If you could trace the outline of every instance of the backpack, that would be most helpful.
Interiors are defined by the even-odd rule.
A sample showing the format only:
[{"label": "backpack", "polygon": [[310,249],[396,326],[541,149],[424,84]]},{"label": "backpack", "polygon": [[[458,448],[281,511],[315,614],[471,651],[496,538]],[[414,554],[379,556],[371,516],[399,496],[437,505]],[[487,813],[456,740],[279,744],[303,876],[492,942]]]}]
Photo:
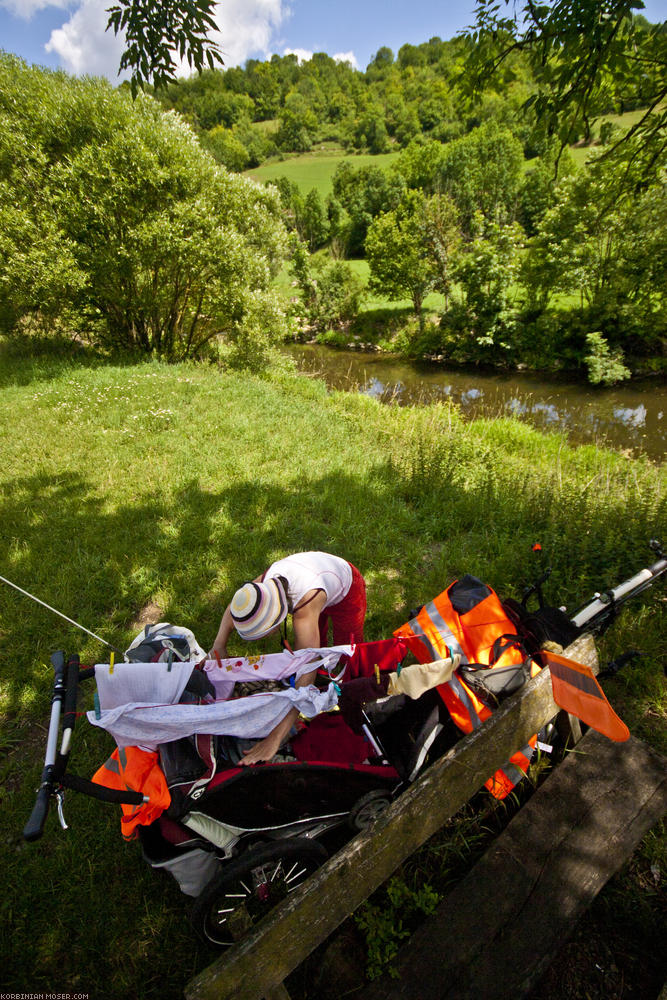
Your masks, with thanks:
[{"label": "backpack", "polygon": [[138,634],[125,652],[125,655],[130,662],[168,662],[170,655],[174,659],[182,661],[201,660],[207,656],[206,651],[201,648],[191,630],[166,623],[148,624],[139,634]]}]

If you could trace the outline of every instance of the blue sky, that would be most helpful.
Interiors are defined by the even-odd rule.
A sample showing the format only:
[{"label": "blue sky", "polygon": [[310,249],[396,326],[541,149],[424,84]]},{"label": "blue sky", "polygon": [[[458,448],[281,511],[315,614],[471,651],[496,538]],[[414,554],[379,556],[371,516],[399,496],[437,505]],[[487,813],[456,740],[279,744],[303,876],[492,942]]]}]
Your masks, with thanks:
[{"label": "blue sky", "polygon": [[[403,43],[420,44],[435,35],[447,40],[474,21],[475,0],[411,0],[405,3],[386,0],[227,0],[219,6],[218,23],[221,30],[217,38],[227,66],[240,65],[249,57],[264,59],[275,53],[295,52],[305,59],[315,51],[323,51],[334,57],[345,58],[361,69],[365,69],[373,55],[381,46],[388,46],[396,52]],[[106,75],[114,82],[123,43],[105,30],[107,18],[105,10],[114,0],[0,0],[0,48],[16,53],[28,61],[52,67],[61,67],[69,72]],[[667,19],[667,0],[645,0],[645,14],[653,23]]]}]

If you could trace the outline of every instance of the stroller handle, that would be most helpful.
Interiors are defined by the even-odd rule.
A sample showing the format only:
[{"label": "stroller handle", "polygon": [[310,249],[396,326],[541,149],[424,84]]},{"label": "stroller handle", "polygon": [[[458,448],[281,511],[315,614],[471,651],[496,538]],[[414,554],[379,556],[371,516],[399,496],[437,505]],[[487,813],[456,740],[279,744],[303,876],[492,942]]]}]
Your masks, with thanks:
[{"label": "stroller handle", "polygon": [[660,557],[652,564],[615,586],[601,593],[595,594],[593,598],[577,610],[571,617],[572,623],[582,632],[587,630],[602,633],[612,622],[620,609],[627,601],[636,597],[653,585],[657,578],[667,573],[667,559],[657,541],[652,538],[650,546]]},{"label": "stroller handle", "polygon": [[[61,711],[67,687],[66,676],[65,655],[61,650],[52,654],[51,661],[54,671],[54,684],[50,719],[44,765],[35,804],[30,817],[23,831],[24,840],[33,841],[41,836],[48,811],[51,796],[56,793],[57,783],[56,776],[57,742],[60,726]],[[72,700],[68,697],[67,702],[69,709]],[[72,673],[67,670],[67,681]]]},{"label": "stroller handle", "polygon": [[[66,774],[72,734],[75,727],[77,695],[79,681],[95,675],[93,669],[80,670],[79,656],[73,653],[67,661],[64,652],[56,651],[50,658],[55,672],[51,711],[44,765],[32,812],[23,830],[23,837],[27,842],[41,838],[49,809],[51,800],[55,796],[61,802],[64,787],[68,787],[93,797],[110,802],[135,805],[145,801],[144,796],[138,792],[109,789],[73,774]],[[61,714],[63,731],[60,751],[57,745],[61,726]],[[61,824],[65,826],[61,814]]]}]

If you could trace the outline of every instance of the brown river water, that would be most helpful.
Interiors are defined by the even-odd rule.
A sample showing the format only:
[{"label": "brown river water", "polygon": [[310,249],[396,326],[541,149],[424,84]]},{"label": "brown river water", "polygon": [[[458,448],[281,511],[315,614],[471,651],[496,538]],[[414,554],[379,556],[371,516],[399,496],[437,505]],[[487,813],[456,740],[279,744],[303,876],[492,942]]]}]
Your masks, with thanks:
[{"label": "brown river water", "polygon": [[591,443],[646,456],[656,461],[663,461],[667,445],[667,386],[664,381],[644,381],[608,388],[595,387],[571,381],[544,380],[532,374],[516,373],[507,374],[468,372],[448,369],[440,365],[391,359],[386,356],[334,349],[314,344],[289,346],[287,350],[304,372],[320,375],[330,387],[364,393],[385,402],[401,405],[417,405],[437,401],[450,401],[456,404],[464,418],[513,416],[541,430],[565,433],[573,444]]}]

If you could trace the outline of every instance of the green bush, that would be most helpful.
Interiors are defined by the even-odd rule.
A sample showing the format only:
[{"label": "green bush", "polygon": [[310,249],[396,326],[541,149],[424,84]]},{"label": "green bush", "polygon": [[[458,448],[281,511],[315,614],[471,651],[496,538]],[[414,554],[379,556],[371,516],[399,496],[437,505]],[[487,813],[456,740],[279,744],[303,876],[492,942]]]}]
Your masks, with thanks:
[{"label": "green bush", "polygon": [[434,913],[439,901],[439,896],[428,883],[415,890],[410,887],[400,877],[393,877],[382,894],[385,898],[380,906],[367,901],[355,916],[355,921],[366,937],[367,951],[367,977],[372,980],[386,972],[395,978],[398,974],[392,964],[404,939],[408,938],[423,918]]},{"label": "green bush", "polygon": [[600,384],[611,385],[630,377],[631,373],[623,363],[623,355],[620,349],[611,350],[603,335],[599,332],[592,332],[587,335],[586,340],[590,352],[585,359],[588,369],[588,379],[593,384]]},{"label": "green bush", "polygon": [[333,329],[338,330],[348,325],[358,313],[365,293],[365,287],[362,280],[345,261],[330,258],[326,253],[310,257],[301,242],[294,242],[293,267],[301,292],[301,305],[306,314],[309,324],[320,333]]},{"label": "green bush", "polygon": [[[282,339],[287,329],[284,314],[276,308],[269,287],[287,246],[276,193],[229,174],[203,151],[190,128],[173,112],[164,113],[151,97],[140,96],[135,102],[100,79],[75,80],[64,75],[28,68],[20,60],[0,55],[0,305],[3,327],[15,329],[28,318],[45,332],[68,321],[76,333],[111,348],[137,351],[173,359],[210,353],[220,339],[234,349],[243,343],[245,359],[253,337],[261,327],[262,341]],[[266,353],[260,343],[257,358]]]}]

